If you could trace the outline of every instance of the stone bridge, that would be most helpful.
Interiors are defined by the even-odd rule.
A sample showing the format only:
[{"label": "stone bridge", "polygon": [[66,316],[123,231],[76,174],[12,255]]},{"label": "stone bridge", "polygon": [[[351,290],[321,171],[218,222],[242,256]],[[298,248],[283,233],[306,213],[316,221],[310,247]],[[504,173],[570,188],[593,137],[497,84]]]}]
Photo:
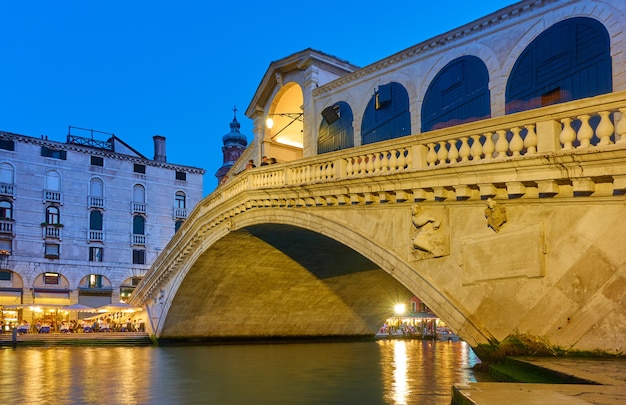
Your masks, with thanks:
[{"label": "stone bridge", "polygon": [[474,348],[497,344],[511,336],[524,336],[554,351],[596,351],[618,355],[626,350],[626,118],[626,92],[618,92],[307,158],[288,163],[249,170],[233,178],[202,201],[161,254],[134,293],[130,303],[146,307],[154,337],[164,340],[206,339],[291,338],[341,336],[372,336],[384,321],[396,301],[415,294]]}]

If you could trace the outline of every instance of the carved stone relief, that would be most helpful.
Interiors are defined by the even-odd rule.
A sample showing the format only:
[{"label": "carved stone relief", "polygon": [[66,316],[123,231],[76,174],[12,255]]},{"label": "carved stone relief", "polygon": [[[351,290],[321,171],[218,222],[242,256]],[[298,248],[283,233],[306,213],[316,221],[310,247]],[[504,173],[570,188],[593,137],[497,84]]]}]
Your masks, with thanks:
[{"label": "carved stone relief", "polygon": [[507,218],[506,211],[504,206],[489,198],[487,201],[487,207],[484,212],[488,227],[493,229],[495,232],[499,232],[502,226],[507,222]]},{"label": "carved stone relief", "polygon": [[443,207],[421,207],[416,205],[411,207],[411,213],[413,228],[410,236],[411,242],[410,249],[414,258],[418,260],[444,256],[449,254],[449,234],[448,215],[447,208]]}]

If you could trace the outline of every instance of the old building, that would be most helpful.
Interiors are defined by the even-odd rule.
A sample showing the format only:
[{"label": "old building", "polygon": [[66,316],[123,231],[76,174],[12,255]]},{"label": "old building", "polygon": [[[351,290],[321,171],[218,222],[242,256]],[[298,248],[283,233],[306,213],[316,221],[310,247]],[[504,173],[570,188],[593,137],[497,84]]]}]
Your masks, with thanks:
[{"label": "old building", "polygon": [[76,303],[96,307],[126,299],[157,256],[202,197],[204,169],[168,163],[166,159],[164,136],[154,136],[154,159],[147,158],[113,134],[105,134],[103,141],[95,139],[78,129],[71,127],[65,143],[0,131],[0,301],[6,323],[20,316],[29,320],[40,316],[32,313],[36,305],[39,310],[57,311],[60,306]]}]

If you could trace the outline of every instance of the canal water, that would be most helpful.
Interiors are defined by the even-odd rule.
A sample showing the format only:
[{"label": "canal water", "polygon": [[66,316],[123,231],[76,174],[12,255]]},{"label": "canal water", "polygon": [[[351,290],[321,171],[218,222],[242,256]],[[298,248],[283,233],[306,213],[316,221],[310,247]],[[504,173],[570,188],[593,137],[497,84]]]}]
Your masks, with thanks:
[{"label": "canal water", "polygon": [[445,342],[414,340],[380,340],[365,342],[265,344],[161,347],[67,347],[0,349],[0,404],[274,404],[450,404],[452,384],[477,381],[471,367],[480,361],[465,342]]}]

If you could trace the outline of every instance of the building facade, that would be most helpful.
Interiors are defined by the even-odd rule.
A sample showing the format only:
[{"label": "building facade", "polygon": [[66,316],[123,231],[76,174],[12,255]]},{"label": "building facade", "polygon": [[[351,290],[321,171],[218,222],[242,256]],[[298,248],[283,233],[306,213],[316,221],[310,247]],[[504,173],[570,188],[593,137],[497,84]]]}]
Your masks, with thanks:
[{"label": "building facade", "polygon": [[[104,142],[87,137],[70,134],[81,130],[70,128],[66,143],[0,131],[0,301],[5,325],[20,318],[29,320],[57,313],[62,306],[76,303],[96,307],[125,300],[196,204],[202,199],[204,169],[168,163],[165,154],[165,137],[154,136],[154,159],[148,159],[113,134]],[[32,311],[44,311],[38,315]]]}]

